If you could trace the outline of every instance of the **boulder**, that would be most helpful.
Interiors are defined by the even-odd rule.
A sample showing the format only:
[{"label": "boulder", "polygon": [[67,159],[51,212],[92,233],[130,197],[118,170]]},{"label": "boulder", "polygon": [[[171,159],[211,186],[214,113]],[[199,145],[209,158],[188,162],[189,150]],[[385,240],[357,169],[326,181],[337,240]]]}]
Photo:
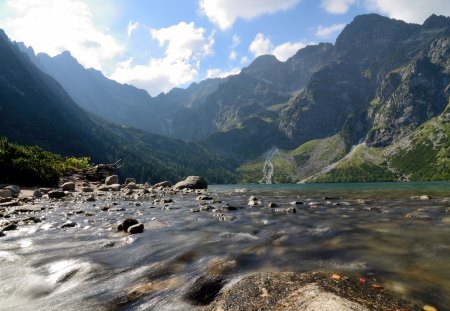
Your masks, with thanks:
[{"label": "boulder", "polygon": [[49,198],[54,199],[52,198],[56,198],[56,199],[65,197],[65,195],[64,191],[58,190],[52,190],[47,193]]},{"label": "boulder", "polygon": [[161,187],[164,188],[172,187],[172,183],[169,181],[163,181],[161,182],[160,182],[154,185],[155,188]]},{"label": "boulder", "polygon": [[20,189],[21,190],[19,186],[15,185],[10,185],[6,187],[3,189],[10,190],[12,192],[12,196],[14,197],[18,197],[20,193]]},{"label": "boulder", "polygon": [[268,272],[264,273],[257,273],[246,276],[225,289],[205,310],[212,311],[219,311],[244,310],[251,311],[262,310],[285,311],[303,310],[318,311],[350,311],[357,310],[361,311],[376,310],[419,310],[419,307],[398,298],[386,291],[378,289],[368,284],[359,282],[350,278],[341,277],[337,280],[327,273]]},{"label": "boulder", "polygon": [[0,197],[3,198],[9,198],[13,196],[13,192],[9,189],[0,189]]},{"label": "boulder", "polygon": [[134,183],[136,184],[136,179],[134,178],[126,178],[125,180],[125,184]]},{"label": "boulder", "polygon": [[75,183],[73,182],[67,182],[63,184],[62,183],[61,187],[63,191],[75,191]]},{"label": "boulder", "polygon": [[137,224],[130,226],[127,230],[127,231],[129,234],[133,234],[142,233],[144,230],[144,225],[142,224]]},{"label": "boulder", "polygon": [[189,176],[184,180],[177,183],[174,187],[174,189],[179,190],[188,188],[189,189],[207,189],[207,182],[202,177],[198,176]]},{"label": "boulder", "polygon": [[118,175],[113,175],[106,177],[105,182],[106,185],[118,184],[119,183],[119,179]]}]

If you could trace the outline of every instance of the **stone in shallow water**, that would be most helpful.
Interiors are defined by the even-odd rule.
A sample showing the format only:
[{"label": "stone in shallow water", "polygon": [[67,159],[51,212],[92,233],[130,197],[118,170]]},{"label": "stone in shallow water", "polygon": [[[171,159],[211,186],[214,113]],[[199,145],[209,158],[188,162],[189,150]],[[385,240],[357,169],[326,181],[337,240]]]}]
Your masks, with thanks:
[{"label": "stone in shallow water", "polygon": [[118,227],[118,231],[127,231],[129,227],[130,227],[139,223],[138,220],[137,220],[133,218],[126,218]]},{"label": "stone in shallow water", "polygon": [[142,233],[144,230],[144,225],[142,224],[136,224],[131,226],[127,229],[127,231],[128,233],[133,234]]}]

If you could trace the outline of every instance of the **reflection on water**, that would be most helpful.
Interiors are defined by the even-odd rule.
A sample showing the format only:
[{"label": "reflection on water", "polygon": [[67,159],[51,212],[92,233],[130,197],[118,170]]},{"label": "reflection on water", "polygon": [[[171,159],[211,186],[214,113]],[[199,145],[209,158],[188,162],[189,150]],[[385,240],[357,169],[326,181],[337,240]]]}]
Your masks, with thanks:
[{"label": "reflection on water", "polygon": [[[225,210],[192,212],[199,205],[194,196],[176,195],[168,208],[153,204],[149,198],[139,198],[140,205],[132,201],[117,201],[118,205],[112,205],[112,199],[90,203],[65,202],[54,206],[46,204],[42,223],[19,226],[19,230],[7,232],[7,236],[0,238],[0,309],[19,310],[48,310],[49,305],[55,309],[74,310],[109,309],[138,310],[191,310],[195,308],[182,299],[182,295],[197,277],[208,269],[225,273],[229,280],[246,273],[258,271],[303,271],[322,270],[339,272],[376,281],[401,296],[434,305],[445,311],[450,304],[450,206],[446,198],[450,197],[449,183],[407,183],[397,184],[260,185],[212,186],[209,192],[222,203],[208,203],[218,209],[226,204],[239,208],[233,212]],[[135,217],[145,224],[144,234],[128,236],[110,228],[126,217]],[[290,207],[293,200],[305,203],[296,207],[297,214],[278,213],[267,207],[269,202],[277,203],[279,208]],[[250,195],[258,198],[260,206],[247,206]],[[59,228],[67,219],[78,224],[73,228]],[[421,200],[415,196],[424,194],[431,195],[431,200]],[[237,219],[218,217],[217,213],[232,215]],[[102,211],[102,206],[111,205],[109,210]],[[247,189],[235,192],[234,188]]]}]

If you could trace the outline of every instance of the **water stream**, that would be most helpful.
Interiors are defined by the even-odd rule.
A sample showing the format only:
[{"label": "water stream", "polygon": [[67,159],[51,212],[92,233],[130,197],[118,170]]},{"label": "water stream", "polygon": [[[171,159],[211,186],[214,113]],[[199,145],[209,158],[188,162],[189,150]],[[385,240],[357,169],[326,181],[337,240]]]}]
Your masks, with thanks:
[{"label": "water stream", "polygon": [[[357,277],[361,276],[380,283],[400,296],[436,306],[440,310],[447,310],[450,305],[450,229],[450,183],[433,183],[414,184],[274,185],[262,185],[214,186],[209,189],[217,202],[208,204],[218,209],[226,203],[240,209],[222,213],[236,217],[223,222],[211,211],[191,212],[200,205],[193,197],[180,194],[171,197],[175,202],[168,204],[155,204],[150,197],[137,197],[119,201],[115,198],[106,196],[96,202],[42,202],[43,212],[36,214],[43,222],[33,224],[19,224],[19,230],[5,232],[6,236],[0,238],[0,310],[193,310],[198,309],[183,298],[183,294],[194,280],[212,263],[223,260],[233,262],[229,280],[255,271],[307,271],[320,270],[338,272]],[[126,235],[111,228],[126,217],[135,217],[145,224],[144,234]],[[278,214],[267,206],[268,202],[276,202],[280,207],[291,206],[290,201],[302,201],[304,205],[297,205],[297,214]],[[262,206],[248,207],[247,202],[250,195],[257,196]],[[74,228],[59,228],[68,220],[75,222]],[[420,200],[415,195],[430,194],[431,200]]]}]

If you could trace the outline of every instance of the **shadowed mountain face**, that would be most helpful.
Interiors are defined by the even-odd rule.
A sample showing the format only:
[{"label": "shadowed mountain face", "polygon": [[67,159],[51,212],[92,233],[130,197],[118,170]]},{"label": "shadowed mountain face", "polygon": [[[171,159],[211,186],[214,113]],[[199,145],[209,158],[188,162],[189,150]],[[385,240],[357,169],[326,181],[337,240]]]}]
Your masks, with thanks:
[{"label": "shadowed mountain face", "polygon": [[77,104],[85,109],[113,122],[188,141],[201,141],[220,154],[230,156],[240,161],[255,160],[274,146],[286,149],[293,149],[309,141],[340,135],[348,152],[351,146],[364,140],[368,147],[387,147],[395,144],[414,132],[419,126],[437,116],[441,116],[448,105],[450,93],[450,18],[433,15],[425,21],[423,25],[411,24],[373,14],[358,16],[342,32],[334,44],[322,44],[305,47],[285,62],[280,62],[273,56],[260,56],[238,74],[222,79],[209,79],[192,85],[186,89],[176,89],[152,98],[144,91],[109,80],[98,71],[83,68],[70,54],[64,53],[53,58],[40,54],[36,56],[32,50],[21,47],[38,67],[55,78],[67,91]]},{"label": "shadowed mountain face", "polygon": [[81,109],[53,78],[39,70],[8,38],[2,30],[0,36],[0,114],[2,122],[0,122],[0,136],[6,136],[12,141],[23,144],[38,145],[46,149],[66,155],[89,156],[96,162],[114,162],[119,159],[123,159],[124,166],[122,171],[124,175],[134,176],[143,181],[178,180],[190,175],[202,174],[211,182],[224,182],[232,180],[231,164],[219,158],[202,146],[194,143],[188,143],[105,122]]}]

